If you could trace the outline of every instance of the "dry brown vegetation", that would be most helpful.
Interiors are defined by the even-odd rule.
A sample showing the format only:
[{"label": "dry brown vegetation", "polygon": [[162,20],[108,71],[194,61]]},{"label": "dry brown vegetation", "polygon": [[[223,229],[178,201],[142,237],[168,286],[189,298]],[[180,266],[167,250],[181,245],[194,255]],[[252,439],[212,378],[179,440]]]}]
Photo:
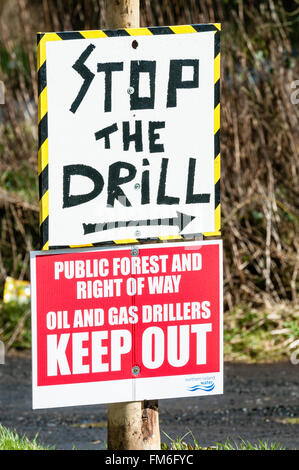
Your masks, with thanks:
[{"label": "dry brown vegetation", "polygon": [[[225,306],[230,309],[241,303],[249,303],[258,306],[268,301],[296,303],[299,261],[298,218],[298,104],[291,103],[292,85],[299,76],[299,70],[292,50],[291,37],[296,27],[294,10],[288,15],[280,1],[265,0],[260,2],[224,2],[219,0],[187,1],[141,0],[141,23],[145,26],[214,22],[222,22],[221,151],[222,166],[221,170],[222,228],[224,251]],[[29,249],[40,249],[38,227],[37,144],[37,94],[35,36],[36,31],[96,29],[105,27],[104,1],[45,0],[41,1],[18,0],[0,1],[0,78],[6,86],[6,102],[0,109],[0,290],[7,275],[22,279],[29,279]]]}]

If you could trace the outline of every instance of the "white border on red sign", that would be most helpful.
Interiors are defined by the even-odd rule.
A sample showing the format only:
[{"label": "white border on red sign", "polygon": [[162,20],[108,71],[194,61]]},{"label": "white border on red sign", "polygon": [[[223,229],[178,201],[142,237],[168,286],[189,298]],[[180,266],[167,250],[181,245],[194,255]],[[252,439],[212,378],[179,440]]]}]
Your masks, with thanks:
[{"label": "white border on red sign", "polygon": [[[91,252],[113,250],[117,251],[132,250],[133,246],[111,246],[76,249],[69,249],[45,251],[34,251],[30,253],[31,285],[31,318],[32,340],[32,408],[37,409],[59,407],[76,406],[135,401],[154,399],[164,399],[223,394],[223,259],[222,240],[206,240],[185,242],[138,245],[138,250],[153,248],[159,248],[181,246],[189,247],[191,251],[197,245],[219,245],[219,280],[220,294],[219,298],[220,304],[219,309],[220,341],[219,356],[220,371],[201,374],[195,374],[145,378],[137,378],[97,382],[43,386],[37,386],[37,330],[36,326],[37,320],[36,295],[36,256],[50,256],[56,254]],[[196,384],[213,380],[214,385],[213,389],[208,391],[196,386],[190,387],[191,384]]]}]

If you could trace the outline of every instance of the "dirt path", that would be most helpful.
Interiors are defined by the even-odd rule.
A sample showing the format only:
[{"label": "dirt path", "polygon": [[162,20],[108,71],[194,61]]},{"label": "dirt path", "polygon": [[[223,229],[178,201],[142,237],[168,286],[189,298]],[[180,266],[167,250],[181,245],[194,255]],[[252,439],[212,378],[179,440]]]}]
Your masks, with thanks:
[{"label": "dirt path", "polygon": [[[251,442],[264,441],[277,442],[289,449],[299,449],[299,367],[288,363],[255,365],[235,364],[225,364],[225,393],[221,396],[199,397],[159,401],[161,436],[163,442],[169,442],[163,431],[173,438],[183,435],[191,430],[201,446],[211,445],[216,442],[224,443],[226,439],[236,440],[240,437]],[[55,449],[105,449],[107,408],[103,405],[44,410],[31,410],[31,361],[30,354],[20,356],[11,356],[6,359],[6,365],[0,365],[0,423],[32,438],[38,432],[38,441],[46,445],[55,445]],[[185,442],[191,439],[187,436]]]}]

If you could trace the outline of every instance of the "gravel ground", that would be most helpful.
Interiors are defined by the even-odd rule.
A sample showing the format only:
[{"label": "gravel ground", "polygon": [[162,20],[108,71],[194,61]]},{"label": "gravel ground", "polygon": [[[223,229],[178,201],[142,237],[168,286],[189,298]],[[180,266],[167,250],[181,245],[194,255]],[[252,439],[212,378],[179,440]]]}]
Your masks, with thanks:
[{"label": "gravel ground", "polygon": [[[254,444],[259,440],[270,442],[278,442],[287,449],[299,449],[299,367],[288,363],[262,364],[249,364],[225,363],[224,374],[225,379],[224,395],[164,400],[159,400],[161,438],[162,442],[169,442],[164,432],[172,438],[184,435],[190,430],[202,446],[212,445],[216,442],[224,443],[228,439],[238,442],[239,437]],[[12,355],[6,358],[6,365],[0,365],[0,423],[32,438],[38,433],[38,442],[48,446],[53,446],[57,449],[105,449],[107,430],[107,406],[103,405],[40,410],[31,410],[31,360],[30,353],[19,355]],[[187,442],[191,440],[190,435],[183,439]]]}]

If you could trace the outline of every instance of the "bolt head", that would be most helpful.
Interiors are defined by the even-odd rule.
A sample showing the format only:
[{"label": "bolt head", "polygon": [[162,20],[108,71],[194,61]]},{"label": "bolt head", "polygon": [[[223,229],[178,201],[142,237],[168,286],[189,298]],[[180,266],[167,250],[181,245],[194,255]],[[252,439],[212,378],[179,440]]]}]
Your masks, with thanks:
[{"label": "bolt head", "polygon": [[139,252],[138,248],[132,248],[131,253],[132,256],[138,256]]},{"label": "bolt head", "polygon": [[138,366],[134,366],[132,369],[132,374],[136,376],[139,375],[140,371],[140,367]]},{"label": "bolt head", "polygon": [[131,95],[133,94],[135,90],[134,89],[133,87],[129,87],[127,90],[127,93]]}]

